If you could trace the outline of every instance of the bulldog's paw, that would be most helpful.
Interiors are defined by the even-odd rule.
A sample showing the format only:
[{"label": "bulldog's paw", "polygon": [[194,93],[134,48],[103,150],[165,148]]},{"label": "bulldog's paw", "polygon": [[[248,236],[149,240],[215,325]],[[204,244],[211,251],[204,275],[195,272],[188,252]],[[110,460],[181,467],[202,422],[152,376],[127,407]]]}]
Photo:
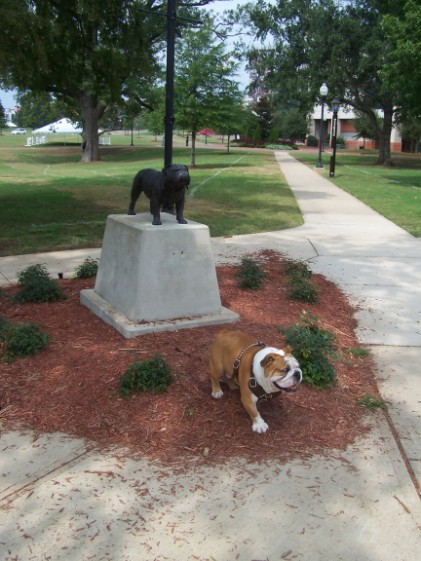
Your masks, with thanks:
[{"label": "bulldog's paw", "polygon": [[259,416],[253,423],[252,428],[254,432],[261,433],[265,433],[268,429],[269,428],[268,424],[264,421],[262,417]]},{"label": "bulldog's paw", "polygon": [[217,390],[219,391],[213,391],[212,393],[212,397],[216,399],[218,399],[222,397],[223,395],[223,391],[221,390]]}]

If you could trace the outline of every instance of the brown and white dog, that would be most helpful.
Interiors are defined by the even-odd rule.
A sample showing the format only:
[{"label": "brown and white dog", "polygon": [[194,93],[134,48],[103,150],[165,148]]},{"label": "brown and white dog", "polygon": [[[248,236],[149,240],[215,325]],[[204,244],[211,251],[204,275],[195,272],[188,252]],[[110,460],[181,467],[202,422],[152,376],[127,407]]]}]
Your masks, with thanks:
[{"label": "brown and white dog", "polygon": [[302,374],[297,361],[292,355],[289,347],[283,350],[272,347],[266,347],[263,343],[257,342],[248,335],[240,331],[222,331],[217,335],[210,348],[210,374],[212,390],[212,396],[217,399],[222,397],[223,393],[220,384],[220,380],[225,373],[231,388],[239,386],[242,403],[251,419],[253,432],[262,433],[268,431],[268,425],[260,415],[257,409],[258,391],[267,397],[280,391],[295,392],[302,380]]}]

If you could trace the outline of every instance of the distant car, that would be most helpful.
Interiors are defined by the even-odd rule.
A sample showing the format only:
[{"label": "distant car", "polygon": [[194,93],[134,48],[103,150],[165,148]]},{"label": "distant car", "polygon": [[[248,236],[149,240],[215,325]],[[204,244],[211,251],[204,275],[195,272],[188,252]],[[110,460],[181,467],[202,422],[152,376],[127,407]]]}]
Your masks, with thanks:
[{"label": "distant car", "polygon": [[11,134],[14,135],[25,135],[26,133],[26,129],[22,128],[17,128],[13,130],[12,130]]}]

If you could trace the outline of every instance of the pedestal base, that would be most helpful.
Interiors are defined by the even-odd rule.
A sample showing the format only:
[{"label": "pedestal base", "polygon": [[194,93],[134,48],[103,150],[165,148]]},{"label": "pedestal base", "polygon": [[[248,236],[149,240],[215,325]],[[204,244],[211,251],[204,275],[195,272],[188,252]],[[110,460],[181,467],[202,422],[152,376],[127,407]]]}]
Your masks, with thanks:
[{"label": "pedestal base", "polygon": [[173,215],[161,214],[162,226],[152,226],[150,214],[140,214],[135,216],[119,215],[110,215],[107,220],[95,289],[81,291],[81,302],[102,319],[113,326],[127,338],[147,333],[238,321],[239,315],[222,307],[220,300],[208,226],[190,221],[185,225],[178,224]]}]

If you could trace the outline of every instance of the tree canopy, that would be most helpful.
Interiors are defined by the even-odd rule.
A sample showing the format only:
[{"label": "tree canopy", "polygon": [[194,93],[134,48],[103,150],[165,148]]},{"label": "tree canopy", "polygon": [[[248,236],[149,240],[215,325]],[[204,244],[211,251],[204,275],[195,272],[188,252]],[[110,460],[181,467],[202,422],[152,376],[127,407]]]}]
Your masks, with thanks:
[{"label": "tree canopy", "polygon": [[[83,124],[84,149],[82,161],[98,160],[98,133],[99,123],[107,111],[126,104],[132,98],[142,105],[151,105],[150,92],[160,73],[159,54],[165,44],[166,34],[166,2],[162,0],[1,0],[0,15],[3,22],[8,22],[3,27],[0,45],[0,81],[3,85],[34,93],[46,92],[65,103],[78,114]],[[208,4],[206,0],[179,2],[180,12],[190,14],[193,7]]]},{"label": "tree canopy", "polygon": [[2,134],[2,129],[6,124],[6,114],[3,106],[0,100],[0,134]]},{"label": "tree canopy", "polygon": [[[261,2],[247,5],[247,20],[251,22],[260,38],[272,37],[272,47],[264,50],[258,49],[251,53],[251,65],[260,69],[259,76],[264,76],[265,89],[269,91],[277,104],[298,104],[301,110],[310,113],[318,97],[318,91],[323,81],[329,85],[329,99],[337,98],[342,104],[351,106],[368,118],[380,144],[378,163],[390,164],[390,138],[394,116],[401,106],[401,97],[390,79],[386,79],[391,54],[396,48],[395,39],[386,29],[383,23],[386,16],[401,19],[403,11],[401,3],[388,0],[354,0],[350,2],[335,0],[279,0],[271,3]],[[378,120],[379,109],[384,119]]]},{"label": "tree canopy", "polygon": [[403,116],[421,117],[421,73],[413,70],[421,68],[421,4],[413,0],[408,0],[402,5],[400,10],[392,11],[383,18],[383,26],[386,34],[393,38],[394,46],[390,53],[388,66],[383,70],[383,79],[389,83],[399,94]]},{"label": "tree canopy", "polygon": [[177,45],[176,56],[176,78],[175,82],[176,100],[176,116],[177,124],[190,132],[192,136],[192,159],[191,164],[195,166],[195,143],[197,131],[202,128],[223,129],[226,133],[227,124],[234,126],[235,118],[241,107],[242,97],[238,84],[234,79],[236,64],[222,42],[218,41],[214,31],[213,18],[207,17],[199,29],[186,30],[183,34],[183,40]]}]

